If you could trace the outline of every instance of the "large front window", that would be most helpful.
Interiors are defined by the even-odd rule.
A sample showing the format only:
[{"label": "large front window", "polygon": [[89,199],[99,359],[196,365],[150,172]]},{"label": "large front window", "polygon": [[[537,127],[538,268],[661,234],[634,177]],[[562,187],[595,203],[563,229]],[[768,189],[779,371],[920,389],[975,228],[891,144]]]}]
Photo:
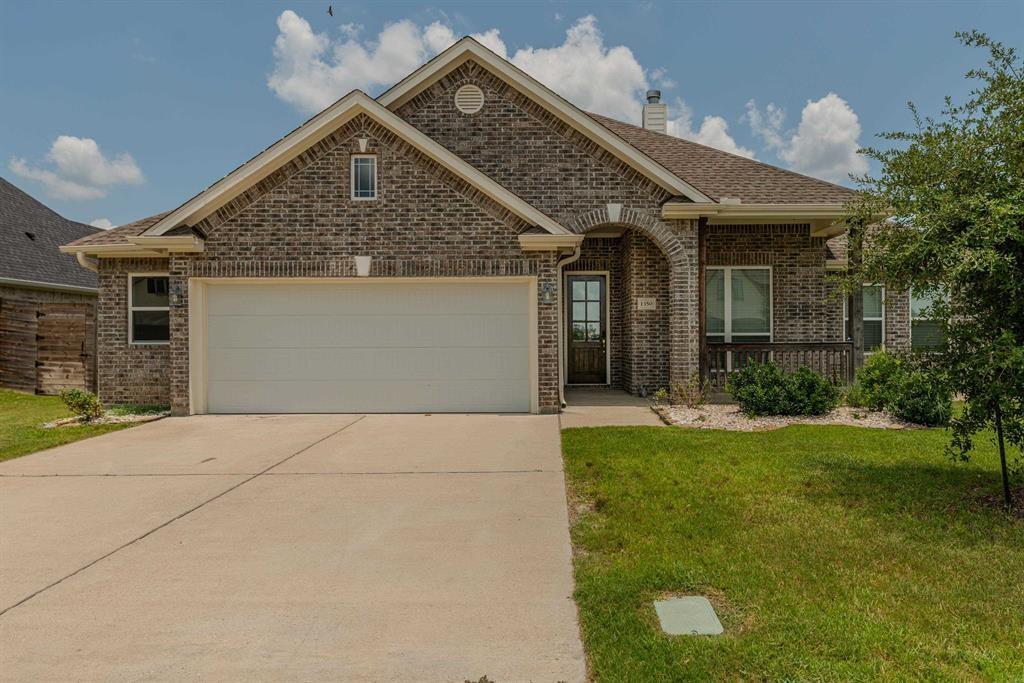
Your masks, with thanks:
[{"label": "large front window", "polygon": [[169,340],[169,277],[165,275],[129,275],[128,305],[129,313],[129,341],[133,344],[166,344]]},{"label": "large front window", "polygon": [[770,342],[772,337],[772,284],[770,267],[715,267],[706,269],[706,335],[709,342]]}]

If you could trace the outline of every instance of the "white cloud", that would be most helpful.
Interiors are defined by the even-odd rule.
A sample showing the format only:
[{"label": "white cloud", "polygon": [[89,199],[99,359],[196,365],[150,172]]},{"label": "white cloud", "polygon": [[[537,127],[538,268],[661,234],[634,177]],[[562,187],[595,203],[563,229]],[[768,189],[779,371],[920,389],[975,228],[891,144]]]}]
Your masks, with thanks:
[{"label": "white cloud", "polygon": [[[277,18],[279,33],[274,46],[275,66],[267,84],[278,97],[306,112],[319,111],[354,88],[369,90],[394,84],[457,40],[452,28],[439,20],[422,27],[407,19],[386,26],[373,40],[359,41],[359,28],[346,23],[341,41],[333,41],[325,34],[315,33],[307,21],[289,9]],[[607,46],[594,16],[587,15],[568,28],[563,43],[552,47],[524,47],[511,54],[496,27],[472,36],[581,108],[639,124],[644,94],[652,83],[666,89],[676,86],[663,67],[647,72],[627,46]],[[708,115],[697,130],[691,129],[688,107],[684,122],[680,116],[674,129],[675,134],[752,158],[754,152],[738,145],[729,133],[725,118]]]},{"label": "white cloud", "polygon": [[550,48],[522,48],[510,57],[511,62],[579,107],[631,122],[639,122],[644,92],[649,86],[645,71],[629,48],[624,46],[606,46],[594,16],[587,16],[580,19],[567,30],[565,41],[560,45]]},{"label": "white cloud", "polygon": [[127,153],[123,152],[111,158],[106,157],[93,139],[62,135],[56,138],[44,159],[52,168],[32,166],[23,158],[12,158],[7,166],[12,172],[22,177],[40,182],[46,187],[49,194],[56,199],[79,200],[95,199],[106,196],[108,188],[117,185],[137,185],[144,182],[144,176],[132,157]]},{"label": "white cloud", "polygon": [[104,230],[108,230],[114,227],[114,225],[108,218],[102,217],[104,218],[96,218],[89,222],[90,226],[99,228]]},{"label": "white cloud", "polygon": [[669,134],[748,158],[755,158],[754,151],[738,144],[728,132],[728,124],[725,119],[719,116],[705,116],[698,129],[694,129],[692,121],[692,110],[686,102],[677,97],[673,105],[669,107],[670,115],[674,113],[678,115],[667,122],[667,130]]},{"label": "white cloud", "polygon": [[748,102],[745,118],[754,133],[792,169],[802,173],[837,182],[847,180],[850,174],[860,174],[868,171],[868,161],[858,153],[861,128],[857,115],[846,101],[835,93],[831,92],[818,100],[807,102],[801,113],[801,119],[795,131],[782,131],[786,112],[770,103],[762,113],[753,100]]}]

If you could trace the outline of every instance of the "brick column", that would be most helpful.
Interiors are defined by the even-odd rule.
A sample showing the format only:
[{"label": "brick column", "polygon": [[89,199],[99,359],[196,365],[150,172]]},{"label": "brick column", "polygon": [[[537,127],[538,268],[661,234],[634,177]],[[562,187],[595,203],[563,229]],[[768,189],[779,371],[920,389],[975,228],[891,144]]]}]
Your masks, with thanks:
[{"label": "brick column", "polygon": [[672,221],[672,229],[678,241],[669,255],[670,264],[669,279],[669,378],[671,383],[686,382],[692,373],[699,372],[700,340],[700,287],[698,229],[697,221]]},{"label": "brick column", "polygon": [[186,254],[171,255],[169,267],[169,284],[171,295],[170,324],[170,350],[169,369],[171,415],[180,416],[188,415],[190,410],[189,383],[189,312],[188,281],[189,263]]}]

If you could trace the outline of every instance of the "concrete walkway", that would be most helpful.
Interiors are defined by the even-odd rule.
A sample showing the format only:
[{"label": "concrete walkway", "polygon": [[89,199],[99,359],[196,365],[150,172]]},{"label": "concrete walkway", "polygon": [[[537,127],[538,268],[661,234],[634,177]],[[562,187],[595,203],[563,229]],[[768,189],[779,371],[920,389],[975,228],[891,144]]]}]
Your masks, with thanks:
[{"label": "concrete walkway", "polygon": [[168,419],[0,464],[0,677],[6,680],[479,680],[584,681],[585,665],[577,627],[557,416],[323,416],[216,416]]},{"label": "concrete walkway", "polygon": [[664,426],[664,422],[651,410],[648,399],[634,396],[620,389],[601,387],[573,387],[565,390],[565,398],[567,406],[561,415],[561,428],[613,426]]}]

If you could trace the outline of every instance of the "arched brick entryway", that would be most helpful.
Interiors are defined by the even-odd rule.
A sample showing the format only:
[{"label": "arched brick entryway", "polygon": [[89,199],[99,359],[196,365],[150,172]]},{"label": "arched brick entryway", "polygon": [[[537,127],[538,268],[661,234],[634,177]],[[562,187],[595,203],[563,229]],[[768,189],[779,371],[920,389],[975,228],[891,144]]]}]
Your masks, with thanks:
[{"label": "arched brick entryway", "polygon": [[[618,259],[618,277],[613,277],[610,286],[620,288],[609,295],[619,298],[618,330],[620,345],[612,341],[611,353],[619,352],[621,362],[618,373],[613,372],[612,382],[635,393],[644,389],[650,391],[667,382],[682,382],[699,369],[699,314],[698,238],[696,221],[663,221],[643,211],[610,205],[581,215],[567,226],[575,232],[589,234],[616,229],[623,231],[619,238],[589,238],[584,243],[579,261],[566,270],[608,270],[611,274],[616,271],[614,259]],[[658,308],[654,311],[637,310],[637,299],[656,297]],[[597,259],[602,260],[607,267],[598,267]],[[607,243],[609,239],[618,239],[616,244]]]}]

